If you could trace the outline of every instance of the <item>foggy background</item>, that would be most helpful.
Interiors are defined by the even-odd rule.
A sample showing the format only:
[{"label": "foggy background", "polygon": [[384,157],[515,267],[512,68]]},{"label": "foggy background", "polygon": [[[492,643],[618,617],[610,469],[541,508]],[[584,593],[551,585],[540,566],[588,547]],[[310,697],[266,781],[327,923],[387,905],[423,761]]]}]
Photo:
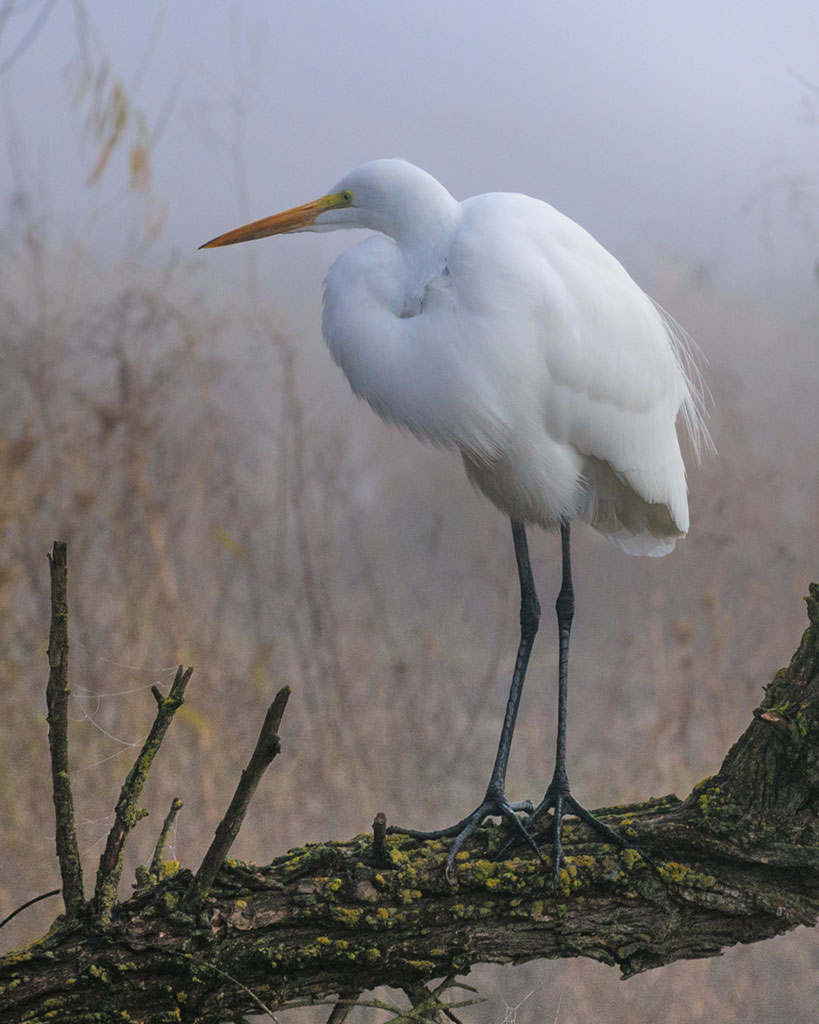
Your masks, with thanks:
[{"label": "foggy background", "polygon": [[[196,247],[220,232],[323,194],[352,167],[379,156],[403,156],[436,175],[457,198],[500,189],[542,197],[591,231],[694,336],[707,359],[717,457],[691,472],[692,533],[669,558],[630,559],[587,528],[575,531],[577,610],[573,638],[568,750],[574,791],[588,807],[688,790],[717,768],[775,670],[791,656],[805,623],[802,596],[819,573],[819,402],[819,7],[807,3],[348,3],[0,2],[0,676],[7,716],[0,730],[0,915],[58,883],[46,759],[45,705],[49,549],[54,538],[69,540],[74,787],[87,886],[91,884],[119,787],[152,720],[151,683],[169,684],[176,663],[194,664],[196,673],[145,791],[151,816],[134,830],[121,892],[149,852],[171,797],[184,799],[171,852],[185,867],[197,866],[249,755],[271,694],[286,682],[294,689],[283,727],[284,750],[261,787],[233,852],[263,862],[296,844],[365,831],[379,809],[393,822],[429,828],[451,823],[480,800],[496,744],[517,638],[516,583],[508,523],[467,485],[458,459],[399,435],[355,402],[320,341],[320,283],[335,255],[358,239],[355,233],[292,236],[204,254]],[[819,942],[806,929],[708,961],[674,965],[622,984],[615,969],[581,961],[481,969],[471,977],[488,1001],[463,1019],[492,1024],[520,1002],[516,1021],[807,1021],[817,1000]],[[509,795],[538,799],[551,774],[557,641],[550,611],[560,581],[556,538],[537,533],[530,540],[544,613],[510,764]],[[2,935],[4,949],[38,937],[57,913],[55,899],[20,916]],[[279,1019],[313,1021],[304,1010]]]}]

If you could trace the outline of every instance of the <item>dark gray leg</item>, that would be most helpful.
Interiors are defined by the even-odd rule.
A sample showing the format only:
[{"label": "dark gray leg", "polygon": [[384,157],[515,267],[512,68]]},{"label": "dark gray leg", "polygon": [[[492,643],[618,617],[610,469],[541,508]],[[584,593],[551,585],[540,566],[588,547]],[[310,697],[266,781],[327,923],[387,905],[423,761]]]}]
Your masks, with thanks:
[{"label": "dark gray leg", "polygon": [[527,842],[539,855],[537,847],[515,811],[531,811],[531,801],[512,805],[505,796],[505,779],[509,755],[526,672],[540,617],[540,608],[534,584],[524,525],[512,520],[512,530],[520,584],[521,598],[520,618],[521,636],[499,744],[489,784],[481,805],[468,816],[449,828],[427,832],[392,826],[387,832],[404,834],[423,839],[454,837],[446,862],[446,871],[449,876],[457,852],[488,816],[501,816],[509,821],[520,838]]},{"label": "dark gray leg", "polygon": [[570,540],[569,524],[561,524],[562,584],[556,603],[559,637],[558,724],[554,773],[543,800],[527,823],[529,832],[536,818],[552,808],[554,812],[553,861],[555,885],[559,880],[559,873],[563,855],[561,838],[563,817],[567,812],[576,815],[608,841],[623,847],[629,846],[617,833],[595,817],[574,799],[570,792],[566,766],[567,699],[569,641],[574,611],[574,596],[571,573]]},{"label": "dark gray leg", "polygon": [[512,530],[521,591],[520,625],[521,635],[500,740],[487,795],[499,795],[503,793],[507,766],[515,724],[530,656],[540,619],[540,606],[535,589],[524,525],[512,521]]}]

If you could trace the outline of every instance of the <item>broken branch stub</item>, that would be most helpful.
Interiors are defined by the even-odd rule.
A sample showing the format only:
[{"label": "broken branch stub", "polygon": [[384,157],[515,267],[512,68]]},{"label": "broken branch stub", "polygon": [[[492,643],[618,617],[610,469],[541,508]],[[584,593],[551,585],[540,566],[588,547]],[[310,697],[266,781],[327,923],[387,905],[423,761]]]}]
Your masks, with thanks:
[{"label": "broken branch stub", "polygon": [[198,910],[207,896],[219,870],[224,862],[244,819],[251,799],[265,771],[280,750],[278,731],[291,691],[288,685],[279,690],[267,713],[255,748],[247,768],[243,772],[228,810],[216,830],[214,838],[183,900],[183,908],[192,914]]}]

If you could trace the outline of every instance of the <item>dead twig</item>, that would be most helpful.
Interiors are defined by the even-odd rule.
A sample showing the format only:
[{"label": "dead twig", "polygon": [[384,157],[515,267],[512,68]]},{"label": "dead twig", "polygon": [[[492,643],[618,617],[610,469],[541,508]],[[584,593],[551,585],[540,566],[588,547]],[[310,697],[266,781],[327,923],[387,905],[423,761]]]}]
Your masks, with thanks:
[{"label": "dead twig", "polygon": [[359,992],[357,996],[344,999],[340,998],[331,1011],[329,1018],[328,1016],[327,1024],[344,1024],[352,1010],[357,1004],[356,1000],[361,993]]},{"label": "dead twig", "polygon": [[158,877],[160,876],[164,857],[164,851],[169,833],[176,816],[183,805],[181,798],[175,797],[172,802],[168,813],[165,819],[157,841],[149,868],[149,873]]},{"label": "dead twig", "polygon": [[445,977],[437,986],[430,989],[420,980],[403,985],[403,990],[412,1004],[411,1010],[399,1016],[396,1020],[406,1019],[431,1024],[438,1024],[445,1018],[456,1024],[462,1024],[452,1011],[457,1008],[474,1005],[483,1001],[482,998],[464,1000],[456,1003],[444,1003],[439,997],[452,987],[462,988],[468,991],[477,992],[473,987],[457,981],[455,974]]},{"label": "dead twig", "polygon": [[17,908],[0,921],[0,930],[20,913],[31,906],[43,900],[51,897],[60,894],[61,889],[55,889],[30,899]]},{"label": "dead twig", "polygon": [[432,992],[420,981],[404,984],[403,989],[411,1004],[411,1012],[406,1016],[411,1020],[416,1020],[425,1024],[441,1024],[442,1020],[441,1011],[443,1007],[436,994]]},{"label": "dead twig", "polygon": [[49,739],[52,779],[52,789],[56,820],[56,849],[62,880],[62,889],[66,915],[69,919],[78,917],[84,904],[83,879],[75,826],[73,800],[69,777],[68,738],[68,700],[70,693],[68,682],[68,658],[67,543],[55,541],[49,559],[51,583],[51,618],[48,651],[49,674],[47,692]]},{"label": "dead twig", "polygon": [[280,750],[278,731],[291,691],[290,687],[284,686],[277,694],[267,713],[255,748],[248,765],[242,775],[227,812],[218,826],[213,840],[196,875],[190,885],[183,901],[183,908],[192,913],[197,911],[207,896],[214,881],[244,820],[250,801],[265,771]]},{"label": "dead twig", "polygon": [[189,668],[184,670],[179,666],[169,696],[165,698],[156,686],[152,687],[152,693],[157,703],[157,714],[149,734],[121,790],[115,813],[115,821],[109,833],[105,849],[101,857],[97,874],[94,901],[94,915],[102,924],[110,919],[111,909],[117,898],[118,885],[122,870],[123,847],[128,834],[139,819],[146,813],[139,810],[137,804],[149,770],[175,713],[184,701],[184,692],[193,670]]}]

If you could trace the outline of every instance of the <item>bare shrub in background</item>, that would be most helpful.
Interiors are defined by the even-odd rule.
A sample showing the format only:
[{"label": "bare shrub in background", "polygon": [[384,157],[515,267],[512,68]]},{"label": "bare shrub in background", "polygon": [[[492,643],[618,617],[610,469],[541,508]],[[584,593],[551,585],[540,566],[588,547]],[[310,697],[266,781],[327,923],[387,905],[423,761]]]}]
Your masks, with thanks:
[{"label": "bare shrub in background", "polygon": [[[210,838],[273,688],[287,681],[295,688],[283,757],[265,785],[238,854],[262,860],[299,841],[362,830],[380,808],[404,823],[436,824],[470,803],[491,754],[513,652],[515,609],[505,524],[471,494],[453,458],[422,449],[343,401],[325,415],[324,398],[344,386],[331,373],[302,378],[297,354],[270,310],[241,314],[205,294],[195,272],[122,272],[103,298],[58,303],[45,281],[72,271],[53,250],[47,224],[27,219],[6,249],[0,306],[0,672],[8,718],[3,739],[1,862],[18,866],[0,879],[4,907],[49,887],[56,873],[45,754],[43,691],[48,546],[56,535],[69,539],[72,554],[73,766],[83,854],[94,861],[117,785],[153,713],[146,689],[182,660],[197,665],[195,684],[145,799],[155,821],[175,794],[185,801],[175,842],[180,860],[193,864]],[[592,802],[627,800],[646,789],[683,791],[712,768],[746,719],[758,686],[787,654],[802,615],[799,599],[819,532],[811,433],[792,419],[811,416],[806,396],[764,395],[717,364],[712,371],[721,459],[694,478],[695,531],[675,555],[662,561],[627,559],[588,532],[577,543],[578,627],[573,656],[578,683],[571,710],[579,783]],[[538,1020],[558,987],[579,1021],[604,1001],[610,1020],[633,1020],[634,1005],[655,1005],[654,1020],[725,1019],[770,1019],[759,978],[785,968],[812,978],[818,946],[805,932],[707,964],[678,965],[628,983],[618,1001],[607,969],[593,964],[541,965],[502,975],[487,969],[483,985],[499,985],[507,999],[535,988],[530,1019]],[[552,624],[546,614],[524,706],[511,783],[522,795],[539,797],[553,736],[550,708],[556,655]],[[536,536],[536,577],[547,609],[557,583],[555,541]],[[50,919],[46,906],[20,919],[8,942],[35,935]],[[135,856],[148,857],[154,833],[144,826]],[[500,1003],[491,1000],[473,1019],[492,1021]],[[766,444],[753,443],[763,405]]]},{"label": "bare shrub in background", "polygon": [[[364,830],[378,809],[401,823],[434,827],[473,804],[492,756],[515,646],[516,601],[506,522],[469,490],[457,460],[398,435],[348,399],[346,386],[314,344],[308,375],[277,310],[266,309],[256,288],[248,308],[214,295],[199,266],[103,268],[93,289],[87,255],[61,238],[46,211],[21,194],[0,254],[0,668],[5,712],[0,769],[0,864],[0,898],[5,909],[50,887],[56,879],[43,702],[48,613],[46,551],[57,536],[71,544],[72,759],[82,851],[90,867],[99,854],[120,780],[153,715],[147,688],[183,662],[196,665],[196,677],[144,797],[155,824],[176,794],[185,801],[174,843],[183,864],[201,856],[236,781],[271,693],[284,682],[293,687],[282,758],[264,783],[235,854],[263,861],[293,844]],[[590,805],[689,788],[712,770],[746,721],[761,684],[791,652],[819,535],[815,384],[805,372],[814,343],[793,315],[746,295],[718,297],[704,286],[664,297],[712,354],[713,430],[721,455],[692,478],[692,536],[667,560],[628,559],[588,530],[576,543],[577,611],[570,718],[576,784]],[[483,971],[478,983],[490,1001],[470,1019],[490,1024],[519,1002],[518,1021],[552,1019],[562,993],[562,1020],[654,1020],[795,1020],[816,994],[817,940],[804,931],[706,963],[678,964],[615,987],[611,969],[580,962]],[[511,794],[539,798],[550,762],[556,649],[550,609],[559,582],[555,538],[533,537],[536,579],[545,611],[509,771]],[[43,932],[53,912],[46,904],[17,919],[4,938],[12,946]],[[156,829],[141,824],[130,856],[147,860]],[[773,376],[766,358],[773,337],[789,358]],[[776,978],[802,979],[783,994]]]},{"label": "bare shrub in background", "polygon": [[[396,806],[404,778],[396,747],[420,767],[443,730],[461,744],[484,709],[454,700],[459,655],[431,625],[429,598],[437,592],[438,527],[428,523],[402,560],[425,559],[419,576],[406,575],[398,596],[384,603],[391,578],[401,576],[385,517],[373,525],[361,520],[362,498],[375,473],[362,449],[349,450],[342,430],[315,437],[306,425],[295,355],[264,312],[248,317],[205,301],[190,272],[108,274],[117,282],[103,297],[55,303],[56,287],[38,288],[54,272],[55,245],[46,225],[28,219],[6,250],[0,306],[0,597],[2,644],[0,671],[11,716],[2,773],[5,861],[22,864],[22,873],[1,881],[3,904],[42,887],[41,867],[53,854],[46,781],[33,772],[44,737],[42,676],[47,600],[44,554],[53,535],[71,544],[74,784],[84,853],[94,858],[125,762],[147,729],[152,711],[147,689],[181,659],[197,665],[197,695],[187,704],[148,805],[156,811],[178,792],[186,802],[180,851],[186,860],[207,844],[272,685],[290,681],[298,695],[287,742],[291,771],[275,784],[274,826],[246,840],[246,855],[265,858],[290,843],[366,826],[378,805]],[[482,640],[459,672],[475,674],[482,691],[495,684],[483,622],[474,624]],[[425,793],[414,803],[408,786],[406,814],[423,814],[442,804]],[[370,798],[371,781],[381,776],[387,788]],[[405,536],[413,514],[397,516]],[[402,596],[418,608],[400,613]]]}]

